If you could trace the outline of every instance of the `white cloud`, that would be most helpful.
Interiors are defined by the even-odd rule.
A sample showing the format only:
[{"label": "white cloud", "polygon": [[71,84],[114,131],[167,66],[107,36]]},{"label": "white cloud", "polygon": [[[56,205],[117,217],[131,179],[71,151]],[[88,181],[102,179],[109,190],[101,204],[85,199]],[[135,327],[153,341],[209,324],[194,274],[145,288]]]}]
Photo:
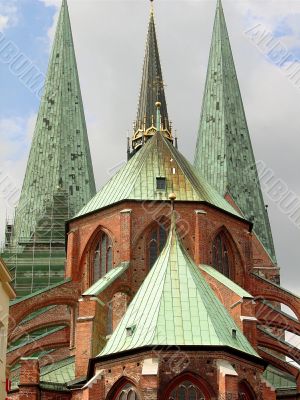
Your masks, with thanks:
[{"label": "white cloud", "polygon": [[32,114],[25,118],[16,117],[10,118],[4,118],[0,119],[0,135],[1,139],[0,156],[1,163],[0,168],[0,226],[2,227],[0,235],[0,243],[4,238],[4,228],[6,218],[11,219],[13,216],[15,207],[21,191],[27,161],[28,153],[36,120],[36,114]]},{"label": "white cloud", "polygon": [[18,22],[18,9],[15,0],[2,0],[0,4],[0,32],[2,32],[6,29],[13,26],[16,26]]},{"label": "white cloud", "polygon": [[55,7],[56,9],[56,11],[53,17],[53,20],[51,26],[48,30],[48,32],[49,44],[51,45],[54,39],[55,31],[59,15],[60,8],[62,1],[60,0],[39,0],[47,7]]},{"label": "white cloud", "polygon": [[9,20],[8,16],[0,15],[0,32],[3,32],[8,26]]}]

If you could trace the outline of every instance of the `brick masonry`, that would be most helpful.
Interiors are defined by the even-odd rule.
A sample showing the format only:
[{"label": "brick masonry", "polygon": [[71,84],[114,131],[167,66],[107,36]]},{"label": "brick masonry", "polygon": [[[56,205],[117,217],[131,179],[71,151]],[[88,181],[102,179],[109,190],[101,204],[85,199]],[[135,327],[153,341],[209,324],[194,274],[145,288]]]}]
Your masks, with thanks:
[{"label": "brick masonry", "polygon": [[[124,314],[129,303],[149,272],[149,261],[148,246],[152,229],[159,224],[170,226],[170,205],[166,202],[146,202],[126,201],[70,222],[68,230],[66,277],[71,279],[59,287],[42,293],[36,298],[30,298],[11,307],[10,337],[12,342],[27,330],[31,332],[42,327],[53,326],[56,312],[58,317],[56,322],[63,323],[66,327],[62,338],[46,338],[44,343],[39,343],[39,349],[60,346],[62,358],[74,354],[76,361],[76,378],[86,377],[90,359],[96,356],[105,344],[107,337],[116,326]],[[251,224],[207,204],[187,202],[177,202],[175,206],[177,217],[177,228],[184,246],[196,263],[212,265],[212,243],[217,234],[221,232],[225,235],[231,262],[230,278],[251,293],[255,301],[243,299],[215,279],[204,273],[206,279],[238,325],[255,348],[262,343],[272,349],[287,354],[287,349],[283,346],[277,348],[266,334],[258,330],[257,326],[272,326],[281,330],[285,322],[283,314],[275,319],[276,311],[261,315],[262,298],[274,303],[283,303],[289,306],[300,316],[300,300],[275,284],[279,282],[279,270],[272,262],[257,238],[251,231]],[[189,371],[205,379],[211,397],[230,389],[236,393],[239,383],[246,380],[258,398],[274,400],[274,392],[259,378],[263,367],[249,363],[225,353],[208,352],[204,354],[189,354],[191,362]],[[159,370],[156,376],[144,376],[141,372],[146,355],[140,356],[131,356],[125,360],[119,360],[97,367],[104,368],[103,378],[88,389],[82,391],[77,389],[72,392],[73,399],[103,400],[110,397],[110,392],[120,379],[130,378],[137,386],[143,399],[150,399],[162,398],[165,389],[177,374],[169,370],[166,361],[173,355],[169,353],[159,357]],[[129,269],[95,298],[80,295],[92,285],[92,274],[93,254],[100,231],[105,232],[111,238],[113,250],[113,265],[117,266],[124,261],[130,261]],[[215,360],[225,360],[234,365],[238,378],[220,378]],[[31,353],[37,348],[33,344],[19,350],[10,356],[10,364]],[[41,315],[22,325],[19,324],[24,318],[37,310],[50,305],[57,306],[52,310]],[[50,399],[60,399],[59,395],[41,390],[41,398]],[[297,377],[296,368],[287,366],[285,370]],[[294,321],[293,326],[295,330],[299,329],[299,323]],[[26,400],[35,399],[28,392]],[[276,365],[284,369],[284,361]],[[20,398],[18,393],[14,393],[12,398]],[[58,349],[55,360],[60,358]],[[299,356],[295,349],[294,355]]]}]

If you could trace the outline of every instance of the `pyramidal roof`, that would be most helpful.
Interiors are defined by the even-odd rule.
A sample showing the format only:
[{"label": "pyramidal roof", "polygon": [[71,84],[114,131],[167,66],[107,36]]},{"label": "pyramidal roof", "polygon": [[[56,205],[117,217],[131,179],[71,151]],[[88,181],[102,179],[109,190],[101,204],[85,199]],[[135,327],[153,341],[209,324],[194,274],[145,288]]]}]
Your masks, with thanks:
[{"label": "pyramidal roof", "polygon": [[[257,357],[257,354],[215,295],[207,282],[182,245],[176,231],[173,214],[173,221],[167,243],[164,249],[129,306],[123,318],[100,354],[100,357],[133,349],[142,348],[146,346],[168,345],[185,346],[216,346],[229,347]],[[236,337],[231,333],[236,330]]]},{"label": "pyramidal roof", "polygon": [[[155,201],[153,200],[168,201],[168,196],[170,192],[175,192],[177,197],[177,201],[197,201],[209,203],[236,216],[241,217],[233,207],[214,189],[202,178],[200,177],[195,169],[173,145],[167,140],[163,136],[159,131],[139,150],[135,156],[120,169],[116,174],[75,217],[79,217],[116,203],[126,200]],[[157,190],[157,178],[165,178],[166,185],[165,190]]]},{"label": "pyramidal roof", "polygon": [[229,194],[233,199],[246,218],[254,223],[254,231],[268,252],[273,261],[276,262],[275,252],[269,220],[262,194],[245,114],[231,48],[221,0],[218,0],[214,24],[204,96],[202,106],[202,111],[196,149],[194,165],[208,181],[222,196]]},{"label": "pyramidal roof", "polygon": [[57,192],[64,192],[67,197],[68,212],[63,219],[67,219],[75,214],[83,205],[87,203],[96,192],[86,126],[75,55],[67,2],[63,0],[46,79],[44,92],[41,102],[32,143],[19,204],[16,211],[14,230],[14,240],[16,244],[21,240],[28,239],[33,236],[37,223],[47,215],[47,209],[53,208],[53,200]]}]

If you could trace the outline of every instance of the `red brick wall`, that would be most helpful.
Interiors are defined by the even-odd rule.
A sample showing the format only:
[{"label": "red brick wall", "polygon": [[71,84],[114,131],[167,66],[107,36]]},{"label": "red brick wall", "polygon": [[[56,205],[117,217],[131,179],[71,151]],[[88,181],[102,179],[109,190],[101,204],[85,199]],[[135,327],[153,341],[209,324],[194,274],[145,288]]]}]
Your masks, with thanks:
[{"label": "red brick wall", "polygon": [[[166,203],[140,203],[127,201],[121,205],[113,206],[109,209],[103,210],[71,223],[70,230],[76,232],[78,239],[75,247],[73,238],[68,242],[68,258],[72,260],[81,260],[67,269],[73,279],[81,281],[83,291],[91,284],[90,269],[90,248],[100,229],[106,230],[113,240],[114,260],[114,266],[127,259],[130,253],[132,272],[131,283],[132,289],[135,293],[143,281],[148,272],[148,266],[147,243],[149,231],[154,221],[158,221],[162,218],[169,218],[170,212],[170,205]],[[249,224],[209,206],[197,203],[176,203],[176,211],[178,215],[178,220],[177,224],[179,233],[186,248],[192,257],[196,257],[201,263],[212,264],[212,241],[216,233],[226,225],[226,232],[231,241],[233,253],[234,274],[233,279],[242,285],[245,274],[246,267],[249,262],[247,253],[245,250],[250,237],[247,233]],[[203,210],[208,214],[196,216],[195,211],[199,209]],[[121,212],[128,209],[133,211],[125,213]],[[130,249],[125,246],[130,242]]]},{"label": "red brick wall", "polygon": [[[184,352],[179,350],[177,351],[161,351],[149,352],[138,355],[117,359],[111,362],[107,361],[96,365],[96,370],[103,370],[103,383],[105,387],[105,399],[114,394],[119,387],[119,383],[125,384],[126,381],[132,382],[143,397],[152,400],[159,398],[163,398],[165,392],[174,379],[180,375],[186,373],[192,373],[200,380],[204,380],[206,389],[212,397],[216,396],[220,393],[224,393],[224,388],[227,393],[231,392],[236,396],[238,392],[238,382],[246,380],[253,389],[257,397],[261,396],[263,388],[263,384],[260,380],[260,375],[263,371],[262,367],[252,362],[248,362],[236,356],[232,356],[222,352],[194,352],[190,351]],[[225,360],[234,365],[234,368],[238,375],[235,379],[227,378],[224,382],[223,388],[218,376],[217,359]],[[159,364],[158,374],[156,376],[142,375],[143,360],[151,358],[159,358]],[[93,387],[90,392],[93,393]]]}]

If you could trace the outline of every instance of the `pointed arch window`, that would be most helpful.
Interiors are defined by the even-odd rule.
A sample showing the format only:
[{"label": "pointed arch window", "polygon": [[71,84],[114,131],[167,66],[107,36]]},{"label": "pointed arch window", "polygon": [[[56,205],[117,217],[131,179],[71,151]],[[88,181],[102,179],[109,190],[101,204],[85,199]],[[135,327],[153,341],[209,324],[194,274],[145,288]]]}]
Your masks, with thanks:
[{"label": "pointed arch window", "polygon": [[158,223],[151,231],[149,237],[148,252],[149,268],[152,268],[161,252],[165,246],[166,244],[168,232],[167,227],[162,223]]},{"label": "pointed arch window", "polygon": [[168,398],[168,400],[205,400],[207,399],[199,387],[191,382],[187,380],[185,380],[176,386],[172,391]]},{"label": "pointed arch window", "polygon": [[110,238],[105,232],[101,231],[98,237],[98,239],[94,248],[93,259],[93,265],[92,278],[94,283],[104,276],[108,272],[113,268],[113,263],[112,242]]},{"label": "pointed arch window", "polygon": [[114,400],[140,400],[140,399],[136,390],[134,386],[133,385],[128,383],[122,388],[114,398]]},{"label": "pointed arch window", "polygon": [[229,254],[229,247],[227,239],[224,233],[220,232],[215,238],[213,242],[213,246],[212,251],[213,259],[212,261],[213,265],[219,272],[228,277],[230,277],[230,275],[231,265],[230,267],[231,262]]},{"label": "pointed arch window", "polygon": [[239,389],[238,400],[256,400],[256,397],[253,392],[249,385],[244,381],[240,381],[242,382],[239,382]]}]

